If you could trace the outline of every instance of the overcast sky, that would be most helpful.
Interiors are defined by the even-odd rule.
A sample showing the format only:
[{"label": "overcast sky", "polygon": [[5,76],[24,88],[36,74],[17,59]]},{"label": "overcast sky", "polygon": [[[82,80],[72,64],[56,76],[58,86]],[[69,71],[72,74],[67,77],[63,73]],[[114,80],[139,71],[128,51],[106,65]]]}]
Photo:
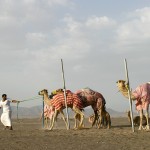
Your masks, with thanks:
[{"label": "overcast sky", "polygon": [[[63,0],[0,0],[0,94],[7,93],[9,98],[24,100],[38,95],[38,91],[44,88],[48,89],[49,92],[55,89],[64,87],[63,86],[61,67],[61,57],[63,60],[66,84],[66,88],[74,92],[79,89],[86,87],[89,87],[103,94],[107,102],[106,106],[115,110],[124,111],[129,108],[129,102],[119,93],[117,93],[116,81],[120,79],[125,79],[124,58],[127,59],[131,88],[134,89],[140,84],[145,82],[150,81],[150,11],[150,0]],[[32,106],[41,104],[40,100],[21,103],[21,106]],[[132,109],[135,109],[134,104]]]}]

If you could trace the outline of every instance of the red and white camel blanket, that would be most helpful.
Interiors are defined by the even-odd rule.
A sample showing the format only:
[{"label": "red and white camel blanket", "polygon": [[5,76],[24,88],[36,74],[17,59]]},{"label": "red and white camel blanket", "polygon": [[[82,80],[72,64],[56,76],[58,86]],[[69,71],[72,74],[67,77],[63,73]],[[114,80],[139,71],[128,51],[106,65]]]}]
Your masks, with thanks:
[{"label": "red and white camel blanket", "polygon": [[[78,95],[73,93],[69,90],[66,91],[66,96],[67,106],[70,107],[74,106],[78,108],[79,109],[83,109],[82,100],[81,102],[80,98],[77,96]],[[64,93],[60,93],[56,95],[55,95],[51,101],[52,105],[54,106],[56,110],[58,110],[63,107],[64,109],[65,107],[65,102]]]},{"label": "red and white camel blanket", "polygon": [[145,110],[149,107],[150,101],[150,84],[148,83],[144,83],[146,84],[143,84],[137,87],[132,93],[136,99],[136,109],[139,111],[143,109],[144,110]]}]

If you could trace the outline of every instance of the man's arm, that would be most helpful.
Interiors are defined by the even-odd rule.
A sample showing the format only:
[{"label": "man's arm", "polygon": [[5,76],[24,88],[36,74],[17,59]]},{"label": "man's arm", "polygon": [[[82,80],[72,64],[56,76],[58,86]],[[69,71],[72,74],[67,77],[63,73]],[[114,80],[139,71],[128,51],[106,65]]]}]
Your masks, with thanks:
[{"label": "man's arm", "polygon": [[21,101],[15,100],[11,100],[12,103],[19,103]]}]

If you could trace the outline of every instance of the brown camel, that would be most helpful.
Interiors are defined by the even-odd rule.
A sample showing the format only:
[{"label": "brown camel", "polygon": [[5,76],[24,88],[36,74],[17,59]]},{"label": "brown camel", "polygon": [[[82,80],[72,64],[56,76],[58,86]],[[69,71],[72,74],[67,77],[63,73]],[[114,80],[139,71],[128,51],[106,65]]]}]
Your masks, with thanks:
[{"label": "brown camel", "polygon": [[[91,106],[93,108],[95,115],[94,120],[92,124],[92,126],[95,124],[96,120],[100,120],[98,121],[102,122],[103,113],[104,115],[104,119],[105,117],[105,106],[106,102],[102,94],[89,88],[86,88],[78,90],[74,93],[77,94],[78,98],[81,100],[83,107],[84,108],[88,106]],[[60,89],[52,91],[50,97],[54,97],[52,96],[57,95],[57,93],[59,93],[63,92],[63,89]],[[75,118],[75,123],[76,125],[76,121],[77,121]],[[104,113],[103,112],[104,110]]]},{"label": "brown camel", "polygon": [[[52,117],[52,122],[50,128],[50,130],[52,130],[55,122],[59,113],[62,115],[62,119],[63,119],[66,125],[66,129],[67,127],[67,123],[64,115],[63,110],[65,107],[64,97],[64,93],[61,92],[53,97],[52,99],[49,99],[48,95],[48,91],[45,89],[44,89],[38,93],[40,94],[38,95],[43,95],[44,99],[44,102],[48,105],[53,106],[53,107],[55,111],[53,116]],[[76,94],[72,93],[71,91],[67,91],[66,95],[67,101],[67,106],[71,108],[75,113],[76,114],[80,114],[81,118],[79,127],[82,127],[84,115],[80,109],[82,109],[82,105],[79,98],[78,98]]]},{"label": "brown camel", "polygon": [[[140,116],[135,116],[133,119],[133,121],[134,125],[138,125],[139,127],[140,123]],[[125,112],[127,113],[128,119],[131,125],[131,115],[130,111]],[[147,123],[145,115],[143,115],[143,120],[142,125],[147,125]]]},{"label": "brown camel", "polygon": [[[133,101],[136,100],[136,108],[138,112],[139,110],[140,114],[140,121],[139,130],[144,129],[149,130],[149,113],[148,113],[150,101],[150,84],[148,83],[144,83],[146,84],[139,85],[135,90],[130,93],[131,97],[131,98]],[[127,82],[126,84],[126,81],[122,80],[118,80],[120,81],[117,81],[117,86],[119,90],[123,95],[124,96],[127,98],[128,98],[128,91],[129,87]],[[142,124],[143,120],[143,110],[145,110],[146,123],[146,127],[144,128]]]},{"label": "brown camel", "polygon": [[[102,126],[103,127],[105,127],[106,125],[107,129],[110,129],[111,125],[111,121],[110,114],[105,110],[103,111],[102,112],[102,119],[103,121],[101,125],[100,121],[99,122],[99,117],[97,117],[95,125],[99,128],[101,127],[102,124]],[[95,114],[92,114],[89,118],[89,122],[92,124],[95,118]]]}]

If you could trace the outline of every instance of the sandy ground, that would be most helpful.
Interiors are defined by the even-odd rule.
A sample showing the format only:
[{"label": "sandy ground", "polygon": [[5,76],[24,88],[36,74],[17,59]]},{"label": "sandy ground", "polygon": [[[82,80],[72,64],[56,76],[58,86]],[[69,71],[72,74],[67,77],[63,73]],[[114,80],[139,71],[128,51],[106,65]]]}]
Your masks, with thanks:
[{"label": "sandy ground", "polygon": [[150,141],[149,143],[150,135],[150,131],[138,131],[138,127],[135,127],[135,132],[133,133],[131,128],[128,122],[127,118],[112,118],[112,125],[111,129],[102,129],[90,128],[90,124],[85,119],[86,128],[81,130],[73,130],[73,126],[74,122],[73,120],[70,121],[71,129],[66,131],[64,123],[61,119],[58,120],[57,125],[52,131],[42,129],[42,123],[37,119],[27,119],[13,120],[13,126],[14,130],[12,131],[7,130],[3,130],[3,126],[4,125],[0,124],[0,150],[54,150],[52,149],[59,150],[96,150],[138,150],[150,150]]}]

